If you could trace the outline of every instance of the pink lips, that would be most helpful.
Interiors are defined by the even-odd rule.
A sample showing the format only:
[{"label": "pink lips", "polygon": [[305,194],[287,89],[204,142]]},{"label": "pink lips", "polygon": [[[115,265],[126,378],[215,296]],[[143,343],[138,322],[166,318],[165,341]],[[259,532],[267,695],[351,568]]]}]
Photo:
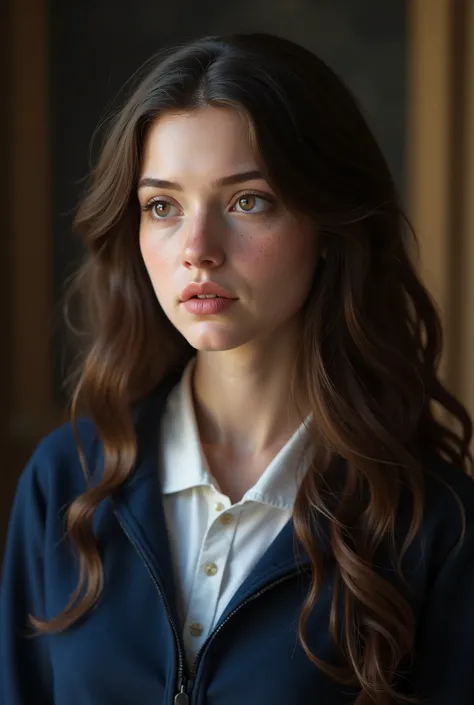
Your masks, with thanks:
[{"label": "pink lips", "polygon": [[[233,297],[227,290],[212,282],[203,282],[201,283],[193,283],[187,286],[183,291],[180,298],[185,309],[189,312],[195,315],[213,315],[221,313],[230,307],[237,299]],[[202,295],[210,295],[217,298],[196,298]]]},{"label": "pink lips", "polygon": [[223,298],[203,299],[193,298],[183,302],[183,305],[187,311],[195,315],[211,315],[221,313],[232,305],[237,300],[233,299]]}]

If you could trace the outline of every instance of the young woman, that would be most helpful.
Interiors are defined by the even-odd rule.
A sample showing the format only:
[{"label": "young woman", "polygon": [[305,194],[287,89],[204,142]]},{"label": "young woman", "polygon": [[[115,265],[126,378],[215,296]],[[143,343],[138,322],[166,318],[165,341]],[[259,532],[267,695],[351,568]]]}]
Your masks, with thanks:
[{"label": "young woman", "polygon": [[352,96],[323,61],[291,42],[262,34],[194,41],[157,60],[113,124],[76,219],[88,256],[76,279],[88,325],[85,351],[72,400],[72,421],[42,441],[20,481],[12,513],[3,571],[1,606],[1,705],[301,705],[358,705],[423,702],[432,705],[471,705],[474,701],[474,487],[469,446],[472,425],[466,411],[436,376],[442,338],[438,318],[408,256],[408,231],[387,166]]}]

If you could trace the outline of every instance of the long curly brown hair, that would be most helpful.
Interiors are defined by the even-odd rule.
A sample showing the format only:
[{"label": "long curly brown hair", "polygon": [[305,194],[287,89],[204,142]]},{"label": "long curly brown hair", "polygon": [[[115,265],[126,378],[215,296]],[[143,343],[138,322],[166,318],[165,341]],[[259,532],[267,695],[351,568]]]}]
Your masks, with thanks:
[{"label": "long curly brown hair", "polygon": [[[417,276],[410,254],[415,238],[401,209],[389,170],[354,98],[330,68],[310,52],[289,41],[262,34],[207,38],[181,46],[151,61],[146,74],[112,124],[75,222],[88,254],[75,282],[75,293],[80,292],[87,334],[72,399],[72,421],[85,408],[97,427],[106,453],[103,480],[74,501],[68,511],[68,533],[80,553],[80,572],[77,589],[66,609],[51,622],[34,621],[39,632],[66,630],[93,607],[103,590],[103,567],[91,523],[97,506],[132,476],[137,455],[137,442],[131,409],[171,372],[182,368],[194,351],[167,320],[157,301],[140,255],[138,236],[140,213],[136,190],[144,142],[150,125],[164,113],[193,110],[206,105],[225,106],[242,112],[248,119],[259,165],[270,185],[292,211],[311,216],[324,250],[305,309],[299,360],[312,408],[316,441],[313,463],[300,488],[294,511],[295,533],[312,560],[312,583],[300,615],[299,638],[309,658],[332,676],[359,689],[356,705],[386,705],[400,698],[392,675],[404,660],[413,656],[415,619],[405,597],[374,568],[374,554],[385,544],[391,546],[391,558],[399,571],[404,552],[421,529],[423,513],[423,469],[419,449],[428,449],[472,473],[469,444],[473,428],[467,411],[442,384],[437,373],[442,344],[441,324],[430,297]],[[335,564],[331,632],[344,657],[344,668],[321,662],[308,648],[305,633],[308,617],[317,599],[323,568],[323,554],[314,528],[321,517],[330,523],[329,535]],[[413,519],[401,543],[394,540],[402,493],[410,493]],[[331,488],[342,458],[346,471],[336,496]]]}]

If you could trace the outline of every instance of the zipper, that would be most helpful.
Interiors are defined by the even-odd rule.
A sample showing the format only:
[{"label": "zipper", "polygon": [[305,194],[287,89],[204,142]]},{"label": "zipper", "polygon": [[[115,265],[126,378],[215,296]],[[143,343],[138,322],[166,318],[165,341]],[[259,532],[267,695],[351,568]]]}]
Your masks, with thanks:
[{"label": "zipper", "polygon": [[168,620],[174,634],[178,657],[178,665],[177,692],[174,698],[174,705],[189,705],[192,690],[199,665],[204,651],[230,620],[244,607],[270,590],[298,574],[298,571],[294,570],[282,576],[278,579],[266,585],[258,591],[247,598],[233,609],[225,619],[208,637],[198,652],[189,677],[184,666],[185,662],[180,636],[163,592],[141,549],[125,527],[119,515],[118,511],[114,509],[114,513],[122,529],[144,564],[162,600]]},{"label": "zipper", "polygon": [[[277,586],[298,574],[298,571],[293,570],[276,580],[266,585],[261,589],[247,598],[233,609],[225,619],[209,636],[202,646],[197,655],[192,668],[190,676],[190,683],[194,683],[198,668],[204,651],[213,640],[221,631],[224,627],[242,608]],[[177,700],[176,705],[187,705],[188,701],[184,701]]]},{"label": "zipper", "polygon": [[176,624],[173,619],[168,603],[162,590],[147,560],[138,544],[131,536],[129,532],[126,528],[117,510],[114,508],[114,513],[121,528],[135,550],[142,560],[160,596],[163,603],[168,620],[174,634],[178,657],[178,691],[174,699],[174,705],[188,705],[189,701],[189,696],[187,692],[188,682],[185,672],[185,663],[183,651],[179,634]]},{"label": "zipper", "polygon": [[179,692],[175,696],[174,701],[174,705],[189,705],[190,692],[187,691],[189,686],[187,681],[184,678],[179,681],[178,686]]}]

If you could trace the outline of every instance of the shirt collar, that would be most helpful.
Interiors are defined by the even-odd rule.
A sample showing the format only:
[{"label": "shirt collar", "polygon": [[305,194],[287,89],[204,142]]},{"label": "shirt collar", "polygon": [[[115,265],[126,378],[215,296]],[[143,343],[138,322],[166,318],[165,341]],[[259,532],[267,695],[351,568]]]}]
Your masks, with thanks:
[{"label": "shirt collar", "polygon": [[[188,364],[179,383],[169,395],[161,427],[162,479],[161,477],[162,492],[166,495],[183,491],[198,486],[217,486],[209,472],[206,459],[201,447],[192,397],[192,380],[195,357]],[[247,491],[240,502],[253,501],[292,511],[298,489],[310,462],[310,441],[311,435],[308,431],[310,416],[300,426],[271,462],[254,486]]]},{"label": "shirt collar", "polygon": [[311,456],[309,452],[311,435],[308,429],[310,417],[303,422],[273,459],[253,487],[248,490],[241,501],[255,501],[286,510],[292,511],[299,487],[309,466]]}]

